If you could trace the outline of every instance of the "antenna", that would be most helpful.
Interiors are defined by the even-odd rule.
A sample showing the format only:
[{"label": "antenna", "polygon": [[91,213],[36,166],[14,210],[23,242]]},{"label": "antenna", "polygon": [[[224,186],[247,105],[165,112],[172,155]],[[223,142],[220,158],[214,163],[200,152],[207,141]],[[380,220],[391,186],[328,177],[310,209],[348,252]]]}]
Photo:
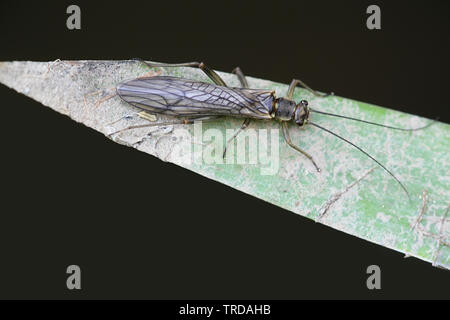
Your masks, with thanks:
[{"label": "antenna", "polygon": [[383,127],[397,130],[406,131],[414,131],[424,129],[430,126],[436,122],[436,120],[434,120],[422,127],[416,128],[402,128],[385,125],[368,121],[351,117],[339,115],[321,111],[315,110],[310,108],[309,107],[310,111],[317,113],[326,115],[331,116],[338,117],[351,120],[357,121],[369,124]]},{"label": "antenna", "polygon": [[409,192],[399,179],[389,170],[381,163],[364,150],[348,140],[329,130],[317,124],[310,122],[308,122],[308,123],[325,131],[329,133],[342,140],[351,145],[363,153],[370,158],[380,166],[394,178],[406,193],[411,202],[411,198]]}]

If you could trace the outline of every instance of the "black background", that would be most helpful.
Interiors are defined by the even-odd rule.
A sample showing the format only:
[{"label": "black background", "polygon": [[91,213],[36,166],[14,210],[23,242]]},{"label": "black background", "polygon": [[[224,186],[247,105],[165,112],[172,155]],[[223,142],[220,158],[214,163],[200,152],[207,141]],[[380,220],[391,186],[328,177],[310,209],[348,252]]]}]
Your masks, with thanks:
[{"label": "black background", "polygon": [[[2,148],[2,208],[0,218],[0,298],[102,298],[215,299],[372,298],[450,298],[450,273],[413,258],[404,259],[402,254],[331,229],[173,165],[112,142],[100,134],[0,85]],[[445,122],[450,122],[448,109],[450,10],[449,1],[371,1],[296,1],[291,3],[273,2],[232,2],[108,1],[73,2],[82,8],[82,30],[69,31],[66,27],[68,1],[42,2],[3,1],[0,5],[0,60],[123,59],[138,57],[167,62],[204,61],[217,70],[229,71],[238,65],[249,75],[287,83],[296,76],[317,89],[431,118],[438,116]],[[65,269],[70,263],[82,267],[82,291],[67,291]],[[382,272],[382,291],[369,291],[366,287],[366,267],[372,264],[380,265]],[[370,31],[365,27],[368,4],[379,4],[382,12],[382,30]]]}]

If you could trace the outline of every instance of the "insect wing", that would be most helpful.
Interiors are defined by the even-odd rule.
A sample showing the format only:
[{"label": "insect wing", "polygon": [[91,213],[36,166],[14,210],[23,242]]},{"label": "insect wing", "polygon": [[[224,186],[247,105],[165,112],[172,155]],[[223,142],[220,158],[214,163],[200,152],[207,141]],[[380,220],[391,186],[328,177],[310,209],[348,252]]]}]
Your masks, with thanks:
[{"label": "insect wing", "polygon": [[165,114],[178,117],[192,117],[217,115],[261,119],[267,119],[271,118],[270,114],[271,100],[273,96],[270,91],[258,90],[245,89],[224,87],[206,83],[173,77],[161,76],[140,78],[124,82],[117,86],[117,93],[123,100],[132,105],[150,112]]}]

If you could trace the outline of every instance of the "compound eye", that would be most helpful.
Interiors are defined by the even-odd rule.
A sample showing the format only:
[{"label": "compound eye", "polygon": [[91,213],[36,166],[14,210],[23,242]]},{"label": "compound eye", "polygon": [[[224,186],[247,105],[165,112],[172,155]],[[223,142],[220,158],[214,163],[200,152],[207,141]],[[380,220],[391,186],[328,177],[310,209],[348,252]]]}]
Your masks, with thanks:
[{"label": "compound eye", "polygon": [[308,101],[304,100],[302,100],[301,99],[300,104],[306,107],[307,105],[308,107]]}]

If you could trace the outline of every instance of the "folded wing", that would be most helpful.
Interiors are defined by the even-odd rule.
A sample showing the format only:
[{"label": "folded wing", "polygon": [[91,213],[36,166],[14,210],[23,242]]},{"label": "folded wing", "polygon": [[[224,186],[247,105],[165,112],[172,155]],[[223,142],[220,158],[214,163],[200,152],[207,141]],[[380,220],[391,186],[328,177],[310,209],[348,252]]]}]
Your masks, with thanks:
[{"label": "folded wing", "polygon": [[201,82],[174,77],[162,76],[139,78],[121,83],[117,86],[117,93],[123,100],[132,105],[150,112],[164,114],[179,117],[191,117],[219,115],[241,117],[259,119],[270,119],[271,115],[273,98],[273,92],[266,90],[235,88],[229,88]]}]

